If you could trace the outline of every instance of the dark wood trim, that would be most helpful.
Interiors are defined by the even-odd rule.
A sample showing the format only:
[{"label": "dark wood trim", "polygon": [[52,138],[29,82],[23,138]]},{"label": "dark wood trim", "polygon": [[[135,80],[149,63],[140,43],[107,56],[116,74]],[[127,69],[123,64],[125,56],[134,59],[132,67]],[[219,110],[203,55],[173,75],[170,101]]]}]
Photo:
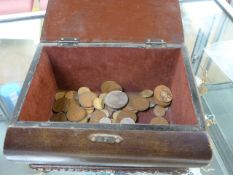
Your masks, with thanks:
[{"label": "dark wood trim", "polygon": [[[171,131],[135,131],[127,130],[123,131],[103,130],[91,130],[71,128],[64,129],[44,128],[15,128],[10,127],[7,131],[4,148],[4,153],[7,158],[11,160],[24,161],[32,163],[54,164],[75,165],[115,166],[160,167],[177,167],[200,166],[208,164],[212,156],[212,154],[207,135],[205,132],[193,132],[181,131],[177,132]],[[108,134],[113,134],[121,136],[124,140],[119,143],[98,143],[90,141],[88,138],[91,134],[97,134],[95,133]]]}]

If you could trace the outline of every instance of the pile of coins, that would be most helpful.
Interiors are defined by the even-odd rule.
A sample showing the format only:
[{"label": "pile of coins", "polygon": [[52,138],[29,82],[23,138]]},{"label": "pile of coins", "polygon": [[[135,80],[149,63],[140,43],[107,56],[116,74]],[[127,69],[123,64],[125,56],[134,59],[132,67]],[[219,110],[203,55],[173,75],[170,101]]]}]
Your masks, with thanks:
[{"label": "pile of coins", "polygon": [[171,91],[167,86],[163,85],[156,86],[153,90],[144,90],[140,92],[124,92],[122,87],[118,83],[114,81],[106,81],[102,83],[100,88],[102,92],[98,93],[92,91],[87,87],[81,87],[76,91],[58,91],[55,96],[55,99],[53,107],[53,115],[50,119],[50,121],[58,121],[67,122],[65,121],[84,123],[102,123],[109,124],[113,123],[128,124],[133,124],[137,123],[138,119],[138,114],[148,110],[153,110],[153,117],[150,122],[150,124],[157,125],[168,125],[168,121],[164,118],[173,98]]}]

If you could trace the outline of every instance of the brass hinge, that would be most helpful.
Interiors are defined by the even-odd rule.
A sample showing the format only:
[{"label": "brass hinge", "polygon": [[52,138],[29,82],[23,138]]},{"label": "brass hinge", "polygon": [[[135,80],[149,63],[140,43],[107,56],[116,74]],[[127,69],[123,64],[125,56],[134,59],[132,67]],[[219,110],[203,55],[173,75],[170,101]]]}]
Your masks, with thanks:
[{"label": "brass hinge", "polygon": [[146,47],[167,47],[167,43],[163,40],[154,40],[148,39],[148,41],[147,39],[145,43]]},{"label": "brass hinge", "polygon": [[64,38],[62,37],[58,42],[58,46],[77,46],[78,45],[80,41],[79,42],[79,38]]}]

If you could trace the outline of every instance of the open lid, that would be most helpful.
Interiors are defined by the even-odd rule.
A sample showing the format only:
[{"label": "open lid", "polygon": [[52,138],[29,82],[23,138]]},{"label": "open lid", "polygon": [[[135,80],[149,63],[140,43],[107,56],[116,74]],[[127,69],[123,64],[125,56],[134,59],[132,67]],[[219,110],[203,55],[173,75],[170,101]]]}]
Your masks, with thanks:
[{"label": "open lid", "polygon": [[179,5],[178,0],[50,0],[47,9],[41,39],[42,42],[56,42],[63,38],[79,38],[80,42],[123,42],[144,43],[147,39],[156,40],[161,39],[168,43],[183,43],[183,31]]}]

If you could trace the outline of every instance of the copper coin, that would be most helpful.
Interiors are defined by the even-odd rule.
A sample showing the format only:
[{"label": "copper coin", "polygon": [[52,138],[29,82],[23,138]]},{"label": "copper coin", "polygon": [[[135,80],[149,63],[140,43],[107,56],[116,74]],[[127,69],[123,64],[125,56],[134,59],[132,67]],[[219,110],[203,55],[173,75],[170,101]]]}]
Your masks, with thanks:
[{"label": "copper coin", "polygon": [[160,101],[155,98],[154,99],[155,104],[160,106],[165,107],[169,106],[171,103],[172,102],[164,102]]},{"label": "copper coin", "polygon": [[120,122],[120,124],[135,124],[135,121],[131,118],[123,118]]},{"label": "copper coin", "polygon": [[104,108],[104,103],[103,99],[99,98],[95,98],[93,102],[94,109],[95,108],[100,110]]},{"label": "copper coin", "polygon": [[79,95],[85,92],[90,92],[91,90],[87,87],[80,87],[78,90],[77,95]]},{"label": "copper coin", "polygon": [[59,98],[57,101],[56,99],[53,105],[53,111],[56,112],[63,112],[65,107],[66,99],[65,97],[61,97],[63,98]]},{"label": "copper coin", "polygon": [[129,97],[129,104],[128,102],[129,106],[130,106],[135,109],[139,111],[144,111],[148,109],[149,107],[149,100],[140,96],[141,95],[135,94],[130,94]]},{"label": "copper coin", "polygon": [[158,85],[160,86],[155,87],[154,92],[155,95],[154,96],[158,101],[165,102],[167,103],[172,101],[172,93],[170,89],[166,86],[162,85]]},{"label": "copper coin", "polygon": [[93,107],[93,103],[94,99],[98,96],[94,93],[92,92],[85,92],[79,95],[79,102],[81,106],[86,108]]},{"label": "copper coin", "polygon": [[123,110],[129,110],[136,114],[138,111],[138,110],[133,108],[129,102],[127,105],[127,106],[124,107]]},{"label": "copper coin", "polygon": [[108,117],[104,117],[100,119],[99,122],[99,123],[106,124],[111,124],[112,123],[111,119],[107,118]]},{"label": "copper coin", "polygon": [[149,98],[149,97],[153,96],[153,91],[151,90],[143,90],[140,94],[141,96],[145,98]]},{"label": "copper coin", "polygon": [[150,122],[150,124],[157,125],[168,125],[168,122],[165,118],[161,117],[156,117],[152,118],[152,120]]},{"label": "copper coin", "polygon": [[110,93],[108,92],[119,90],[117,91],[122,91],[122,88],[117,82],[113,81],[106,81],[102,83],[101,87],[101,91],[104,93]]},{"label": "copper coin", "polygon": [[67,117],[66,117],[65,113],[61,112],[54,114],[53,115],[50,119],[50,121],[56,121],[59,122],[57,121],[63,122],[67,121]]},{"label": "copper coin", "polygon": [[84,119],[86,115],[86,111],[82,108],[77,106],[70,106],[68,111],[67,114],[67,118],[69,121],[76,122],[80,121]]},{"label": "copper coin", "polygon": [[128,100],[128,96],[126,95],[127,94],[121,91],[113,91],[109,93],[108,93],[106,97],[105,98],[104,103],[108,106],[114,109],[119,109],[123,107],[127,104]]},{"label": "copper coin", "polygon": [[122,110],[118,115],[116,119],[116,122],[119,123],[120,123],[120,121],[124,118],[132,118],[135,122],[137,119],[137,118],[136,114],[131,111],[127,110]]},{"label": "copper coin", "polygon": [[64,110],[64,112],[67,112],[71,106],[75,106],[80,107],[79,103],[74,99],[68,99],[66,98]]},{"label": "copper coin", "polygon": [[154,107],[153,112],[156,117],[161,117],[165,116],[166,110],[166,108],[162,107],[158,105]]},{"label": "copper coin", "polygon": [[93,123],[99,123],[100,119],[103,119],[101,118],[106,117],[106,115],[103,111],[97,110],[94,111],[94,112],[90,114],[90,121],[88,122]]},{"label": "copper coin", "polygon": [[58,91],[55,95],[55,100],[57,100],[64,97],[66,92],[64,91]]},{"label": "copper coin", "polygon": [[73,99],[75,95],[76,92],[74,91],[68,91],[65,95],[66,98],[69,99]]}]

